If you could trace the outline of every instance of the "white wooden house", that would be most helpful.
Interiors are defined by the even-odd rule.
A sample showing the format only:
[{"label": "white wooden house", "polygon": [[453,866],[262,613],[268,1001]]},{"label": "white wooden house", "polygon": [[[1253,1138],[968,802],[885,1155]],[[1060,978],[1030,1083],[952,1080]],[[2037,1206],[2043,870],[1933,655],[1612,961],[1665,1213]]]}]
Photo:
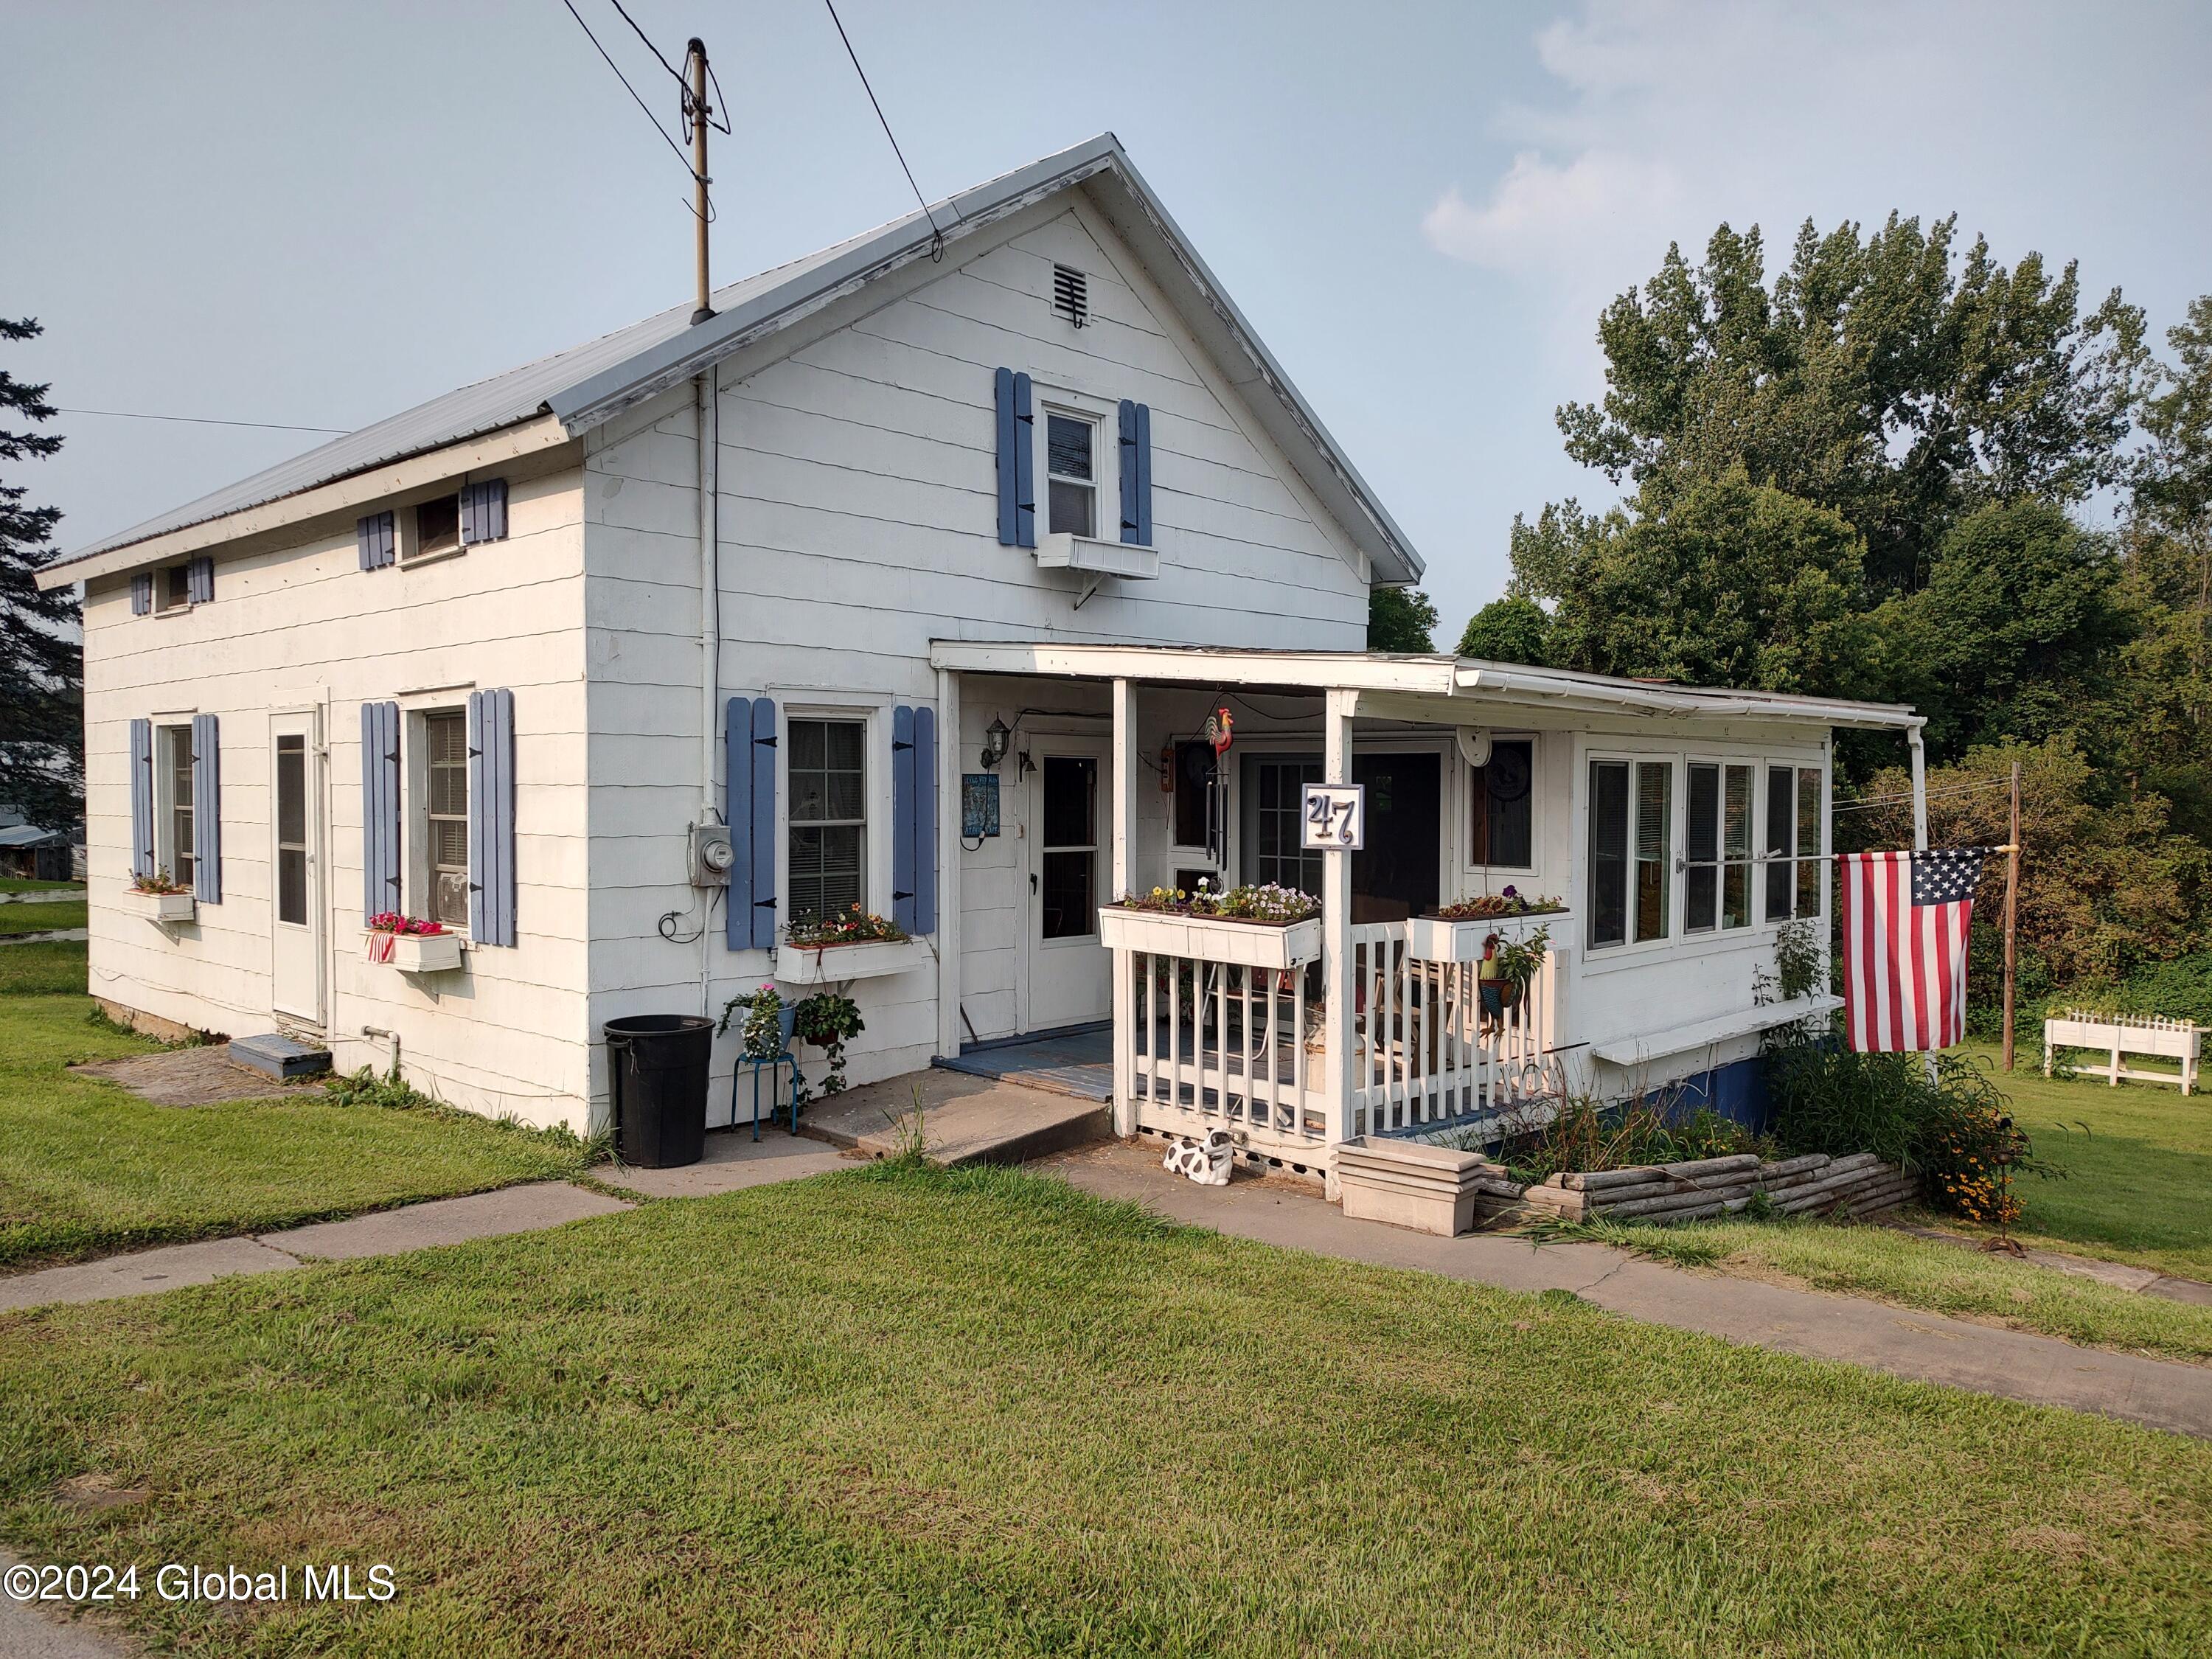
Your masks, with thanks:
[{"label": "white wooden house", "polygon": [[[706,321],[684,308],[436,399],[55,562],[43,581],[83,584],[93,992],[133,1017],[241,1035],[276,1030],[328,1046],[338,1066],[389,1064],[450,1102],[585,1129],[608,1112],[603,1022],[631,1012],[708,1011],[773,976],[795,987],[830,969],[778,944],[790,916],[854,902],[895,917],[913,936],[848,974],[867,1023],[851,1070],[863,1082],[1023,1034],[1095,1028],[1124,1131],[1233,1116],[1254,1152],[1318,1169],[1348,1133],[1423,1130],[1559,1070],[1606,1088],[1709,1073],[1749,1053],[1762,1026],[1806,1011],[1756,1004],[1780,920],[1822,909],[1832,728],[1918,728],[1911,711],[1363,652],[1370,586],[1417,580],[1419,559],[1109,135],[977,188],[921,214],[720,291]],[[1200,876],[1303,884],[1323,896],[1320,972],[1261,977],[1201,963],[1187,1022],[1163,964],[1101,943],[1103,899]],[[1480,1029],[1466,976],[1409,951],[1423,909],[1506,884],[1562,898],[1546,969],[1506,1030]],[[1367,784],[1364,852],[1301,854],[1293,799],[1311,779]],[[364,919],[386,909],[442,920],[464,939],[459,967],[429,973],[364,957]],[[1209,714],[1228,710],[1233,735],[1218,764],[1194,747]],[[161,870],[191,889],[162,901],[131,891],[132,872]],[[727,830],[727,883],[700,850]]]}]

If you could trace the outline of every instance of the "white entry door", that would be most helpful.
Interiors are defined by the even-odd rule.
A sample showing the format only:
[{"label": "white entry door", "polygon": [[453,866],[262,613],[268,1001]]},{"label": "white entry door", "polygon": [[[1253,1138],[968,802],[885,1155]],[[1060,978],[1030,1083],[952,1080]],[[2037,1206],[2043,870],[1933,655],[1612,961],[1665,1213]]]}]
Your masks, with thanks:
[{"label": "white entry door", "polygon": [[1094,740],[1039,738],[1035,743],[1028,813],[1030,859],[1025,1030],[1037,1031],[1106,1019],[1111,1012],[1111,955],[1100,943],[1097,912],[1109,871],[1109,851],[1102,842],[1105,827],[1106,748]]},{"label": "white entry door", "polygon": [[274,1011],[320,1029],[325,1021],[324,933],[325,914],[322,763],[317,715],[313,709],[272,714],[270,720],[272,1005]]}]

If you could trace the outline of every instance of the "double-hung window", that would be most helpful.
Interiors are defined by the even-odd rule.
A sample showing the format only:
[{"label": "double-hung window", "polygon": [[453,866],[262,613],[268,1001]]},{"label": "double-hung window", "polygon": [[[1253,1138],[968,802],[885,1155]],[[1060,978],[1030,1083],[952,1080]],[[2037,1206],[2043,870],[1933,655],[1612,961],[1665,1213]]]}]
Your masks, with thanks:
[{"label": "double-hung window", "polygon": [[1592,949],[1665,939],[1669,932],[1673,860],[1672,761],[1592,760],[1589,795],[1589,939]]},{"label": "double-hung window", "polygon": [[1822,857],[1822,773],[1819,768],[1777,765],[1767,768],[1766,831],[1762,852],[1766,863],[1764,915],[1767,921],[1818,916],[1821,912],[1826,864]]},{"label": "double-hung window", "polygon": [[461,546],[459,496],[447,495],[419,503],[412,511],[412,535],[403,543],[404,556],[410,560],[441,553],[457,551]]},{"label": "double-hung window", "polygon": [[165,726],[159,729],[156,762],[161,775],[159,833],[156,837],[155,862],[174,882],[189,888],[194,881],[195,814],[191,727],[188,725]]},{"label": "double-hung window", "polygon": [[1046,416],[1048,532],[1092,538],[1097,532],[1097,422],[1086,417],[1052,410]]},{"label": "double-hung window", "polygon": [[421,726],[424,746],[424,811],[419,823],[427,859],[421,867],[427,884],[429,918],[452,927],[466,927],[470,919],[468,755],[465,714],[452,708],[424,714]]},{"label": "double-hung window", "polygon": [[1691,763],[1686,769],[1684,931],[1689,934],[1743,928],[1752,922],[1751,884],[1754,768],[1748,764]]},{"label": "double-hung window", "polygon": [[1519,870],[1533,869],[1533,740],[1522,738],[1494,740],[1487,764],[1471,769],[1471,839],[1469,863],[1477,866]]},{"label": "double-hung window", "polygon": [[826,917],[865,903],[866,751],[866,722],[856,720],[795,718],[789,720],[787,763],[789,921],[793,923]]}]

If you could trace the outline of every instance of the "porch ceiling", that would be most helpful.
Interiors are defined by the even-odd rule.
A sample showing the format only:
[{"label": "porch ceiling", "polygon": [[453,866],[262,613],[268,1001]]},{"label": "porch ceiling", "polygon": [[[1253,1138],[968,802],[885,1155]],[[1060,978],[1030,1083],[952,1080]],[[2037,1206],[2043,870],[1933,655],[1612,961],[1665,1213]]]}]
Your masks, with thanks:
[{"label": "porch ceiling", "polygon": [[1486,707],[1549,707],[1564,710],[1692,719],[1765,718],[1831,727],[1906,730],[1921,726],[1923,718],[1906,706],[1657,683],[1446,656],[1029,641],[936,641],[931,647],[933,666],[954,672],[1273,690],[1288,693],[1350,690],[1383,711],[1451,724],[1475,724]]}]

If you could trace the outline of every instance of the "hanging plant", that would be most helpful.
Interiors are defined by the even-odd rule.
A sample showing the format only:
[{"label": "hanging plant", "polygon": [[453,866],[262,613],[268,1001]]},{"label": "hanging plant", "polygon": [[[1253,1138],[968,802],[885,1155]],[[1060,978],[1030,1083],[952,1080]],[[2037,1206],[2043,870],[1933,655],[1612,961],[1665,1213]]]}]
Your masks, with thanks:
[{"label": "hanging plant", "polygon": [[836,1094],[846,1089],[845,1045],[849,1039],[862,1033],[866,1028],[856,1003],[848,996],[836,991],[823,989],[797,1004],[794,1037],[824,1050],[826,1070],[820,1091],[826,1097]]},{"label": "hanging plant", "polygon": [[743,1057],[748,1060],[769,1060],[776,1057],[785,1047],[780,1022],[784,1003],[774,984],[763,984],[755,993],[733,998],[726,1003],[717,1030],[726,1033],[734,1020],[738,1022]]}]

